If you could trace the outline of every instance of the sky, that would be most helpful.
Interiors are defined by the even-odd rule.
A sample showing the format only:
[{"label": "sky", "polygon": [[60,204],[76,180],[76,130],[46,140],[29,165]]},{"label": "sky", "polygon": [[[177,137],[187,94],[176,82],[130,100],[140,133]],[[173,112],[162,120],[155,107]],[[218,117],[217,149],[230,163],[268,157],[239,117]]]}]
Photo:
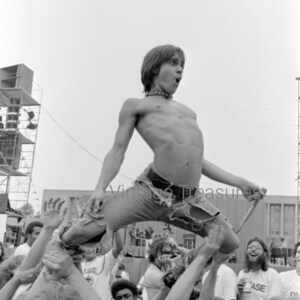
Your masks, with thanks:
[{"label": "sky", "polygon": [[[123,102],[130,97],[143,98],[140,70],[143,58],[150,49],[158,45],[171,44],[179,46],[185,51],[186,61],[183,79],[173,99],[188,105],[197,113],[199,126],[203,132],[205,144],[205,157],[226,170],[266,187],[270,195],[297,195],[298,133],[298,87],[295,78],[300,76],[299,64],[300,42],[300,2],[295,0],[229,0],[225,1],[215,0],[106,0],[51,0],[2,1],[0,23],[1,43],[0,68],[22,63],[34,71],[34,80],[42,89],[42,102],[32,179],[30,202],[38,210],[44,189],[93,190],[97,182],[105,155],[112,145],[118,124],[118,115]],[[140,172],[151,162],[153,155],[136,132],[132,139],[119,174],[112,183],[112,189],[127,188]],[[203,177],[200,186],[205,189],[227,188]]]}]

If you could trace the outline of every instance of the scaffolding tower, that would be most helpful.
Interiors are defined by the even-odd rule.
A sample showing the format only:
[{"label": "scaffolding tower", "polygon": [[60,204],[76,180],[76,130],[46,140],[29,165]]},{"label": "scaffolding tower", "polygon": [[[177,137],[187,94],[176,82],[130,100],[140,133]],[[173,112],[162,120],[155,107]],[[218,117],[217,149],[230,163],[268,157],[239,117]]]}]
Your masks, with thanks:
[{"label": "scaffolding tower", "polygon": [[297,203],[296,207],[297,211],[297,227],[296,231],[297,237],[296,241],[299,241],[300,239],[300,196],[300,77],[295,79],[298,81],[298,134],[297,132],[298,138],[298,154],[297,173],[298,171],[297,178]]},{"label": "scaffolding tower", "polygon": [[31,187],[32,175],[40,112],[40,105],[42,97],[42,89],[33,83],[33,71],[23,64],[0,68],[0,194],[6,194],[10,202],[14,208],[19,208],[23,205],[28,203]]}]

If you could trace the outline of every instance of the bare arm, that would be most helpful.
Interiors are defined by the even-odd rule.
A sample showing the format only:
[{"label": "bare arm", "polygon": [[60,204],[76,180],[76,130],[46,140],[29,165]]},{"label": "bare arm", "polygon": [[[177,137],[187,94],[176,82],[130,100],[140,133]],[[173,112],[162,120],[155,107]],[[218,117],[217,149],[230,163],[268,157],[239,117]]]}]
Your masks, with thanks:
[{"label": "bare arm", "polygon": [[[231,255],[232,254],[224,254],[218,251],[215,255],[212,263],[207,277],[202,287],[199,300],[207,300],[214,299],[215,288],[218,270],[221,264],[227,260]],[[236,297],[233,298],[229,300],[236,300]]]},{"label": "bare arm", "polygon": [[64,202],[60,198],[54,199],[56,200],[51,199],[44,202],[43,213],[43,219],[44,225],[39,235],[36,240],[31,247],[29,252],[22,263],[21,268],[20,266],[20,271],[24,271],[33,268],[40,262],[51,239],[54,231],[62,222],[64,218],[65,211],[61,214],[61,208]]},{"label": "bare arm", "polygon": [[114,258],[117,258],[121,252],[123,248],[123,241],[122,239],[119,231],[116,231],[114,234],[114,246],[112,250],[112,255],[113,253]]},{"label": "bare arm", "polygon": [[207,177],[213,180],[241,189],[245,197],[249,200],[256,200],[261,199],[265,196],[266,190],[261,188],[257,185],[241,177],[232,174],[224,170],[212,163],[204,159],[202,167],[202,174]]},{"label": "bare arm", "polygon": [[[194,288],[195,284],[199,279],[202,274],[208,260],[212,256],[217,252],[220,246],[224,240],[225,233],[225,229],[218,225],[213,225],[208,237],[204,239],[204,243],[197,250],[196,257],[188,267],[185,272],[181,275],[175,284],[172,288],[166,299],[167,300],[189,300],[192,292]],[[207,298],[206,300],[211,300]]]},{"label": "bare arm", "polygon": [[23,285],[28,284],[34,282],[38,276],[39,272],[38,269],[34,268],[30,269],[23,272],[19,272],[18,274],[14,275],[12,279],[6,283],[4,287],[0,290],[0,299],[3,300],[11,300],[15,293],[21,285]]},{"label": "bare arm", "polygon": [[26,296],[26,300],[33,299],[44,291],[50,288],[52,283],[53,279],[49,280],[49,273],[52,273],[54,280],[65,279],[67,283],[71,286],[81,295],[82,299],[89,300],[101,300],[100,296],[97,293],[84,278],[77,268],[74,265],[71,257],[63,250],[57,248],[57,251],[51,251],[46,254],[43,261],[45,266]]},{"label": "bare arm", "polygon": [[124,103],[119,116],[119,126],[115,136],[115,140],[113,146],[110,150],[105,157],[102,168],[99,180],[96,186],[95,193],[100,192],[104,192],[109,184],[115,177],[119,171],[124,159],[127,148],[133,133],[135,127],[135,123],[136,119],[134,111],[136,103],[134,99],[127,99]]}]

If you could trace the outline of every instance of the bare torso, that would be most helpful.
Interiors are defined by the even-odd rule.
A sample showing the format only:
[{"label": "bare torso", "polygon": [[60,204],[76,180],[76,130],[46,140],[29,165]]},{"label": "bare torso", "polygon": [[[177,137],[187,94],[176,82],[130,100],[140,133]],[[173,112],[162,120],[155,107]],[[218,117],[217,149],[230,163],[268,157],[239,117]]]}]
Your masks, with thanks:
[{"label": "bare torso", "polygon": [[169,181],[177,185],[182,185],[190,187],[197,187],[200,179],[203,159],[203,137],[196,120],[196,114],[190,109],[184,105],[175,101],[170,100],[166,100],[160,97],[148,97],[143,99],[136,99],[135,111],[134,112],[137,121],[136,128],[142,137],[154,152],[154,157],[153,168],[156,172]]}]

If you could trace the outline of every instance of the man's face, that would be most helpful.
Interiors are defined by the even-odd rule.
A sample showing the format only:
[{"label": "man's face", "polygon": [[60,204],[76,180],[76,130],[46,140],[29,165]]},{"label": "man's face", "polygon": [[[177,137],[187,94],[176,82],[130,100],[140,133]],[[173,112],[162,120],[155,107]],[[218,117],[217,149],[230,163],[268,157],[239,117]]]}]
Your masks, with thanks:
[{"label": "man's face", "polygon": [[170,264],[172,260],[171,259],[171,258],[173,254],[172,249],[169,245],[165,245],[160,253],[159,251],[156,259],[158,263],[163,264]]},{"label": "man's face", "polygon": [[171,95],[175,93],[178,87],[182,77],[183,69],[183,63],[181,59],[177,53],[172,56],[172,57],[169,61],[161,65],[161,67],[159,73],[154,79],[154,88],[157,89],[161,90]]},{"label": "man's face", "polygon": [[33,227],[33,232],[30,234],[28,234],[28,243],[31,247],[32,245],[35,241],[39,235],[42,229],[41,227]]},{"label": "man's face", "polygon": [[83,250],[83,254],[85,261],[89,262],[90,261],[94,260],[97,256],[97,247],[91,247],[87,248],[89,247],[85,247],[81,249]]},{"label": "man's face", "polygon": [[126,289],[121,290],[116,293],[116,297],[115,300],[121,300],[125,299],[128,300],[137,300],[138,298],[138,297],[133,295],[132,291],[129,289],[124,288]]},{"label": "man's face", "polygon": [[250,262],[258,262],[259,259],[264,255],[264,251],[263,248],[259,242],[255,241],[254,241],[250,243],[247,248],[247,255]]}]

